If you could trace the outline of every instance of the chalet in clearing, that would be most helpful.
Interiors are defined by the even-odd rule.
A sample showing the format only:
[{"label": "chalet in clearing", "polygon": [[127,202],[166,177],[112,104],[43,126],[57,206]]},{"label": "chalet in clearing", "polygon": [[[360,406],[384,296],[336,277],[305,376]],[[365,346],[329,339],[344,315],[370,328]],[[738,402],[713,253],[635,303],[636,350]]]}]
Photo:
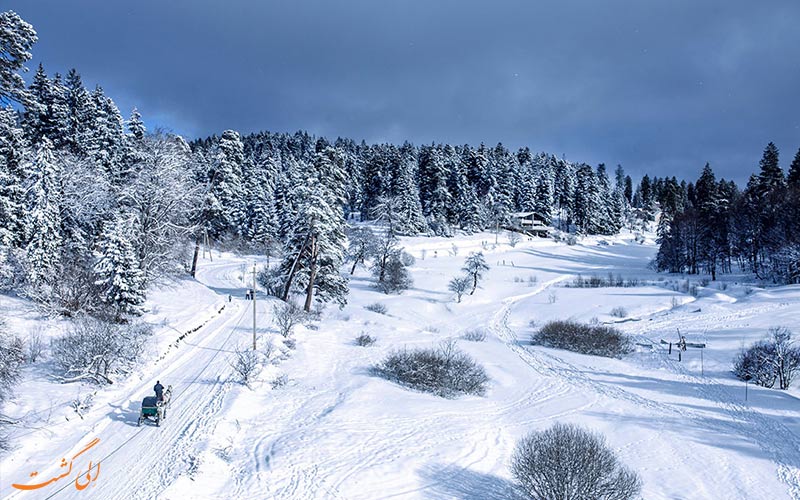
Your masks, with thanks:
[{"label": "chalet in clearing", "polygon": [[512,227],[508,229],[531,235],[542,237],[547,237],[553,229],[552,227],[546,225],[544,217],[534,212],[520,212],[511,214]]}]

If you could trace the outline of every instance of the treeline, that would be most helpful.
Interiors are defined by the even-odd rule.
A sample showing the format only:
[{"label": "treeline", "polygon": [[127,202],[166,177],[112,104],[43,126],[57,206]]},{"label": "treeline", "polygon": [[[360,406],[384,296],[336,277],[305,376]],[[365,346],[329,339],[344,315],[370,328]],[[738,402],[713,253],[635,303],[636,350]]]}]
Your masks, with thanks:
[{"label": "treeline", "polygon": [[[366,144],[340,138],[332,142],[303,132],[288,134],[263,132],[243,137],[233,130],[188,144],[180,137],[164,133],[149,133],[135,108],[127,121],[100,86],[89,91],[74,68],[65,76],[48,74],[41,64],[26,87],[20,75],[36,40],[35,30],[12,12],[0,14],[0,46],[4,62],[0,67],[0,97],[7,106],[0,110],[0,287],[25,294],[61,314],[85,312],[117,319],[140,312],[148,284],[173,274],[194,273],[199,245],[204,239],[221,246],[279,256],[268,282],[285,299],[293,292],[306,295],[306,309],[312,299],[345,303],[348,283],[339,270],[345,258],[347,220],[379,220],[388,229],[383,254],[402,256],[395,248],[394,235],[449,235],[511,225],[514,212],[535,212],[562,230],[583,234],[614,234],[627,224],[635,227],[654,218],[657,195],[663,180],[646,177],[636,186],[619,166],[611,180],[603,164],[595,168],[524,148],[514,152],[503,146]],[[389,267],[398,259],[381,258]]]},{"label": "treeline", "polygon": [[284,200],[303,173],[304,165],[315,162],[315,156],[328,149],[335,151],[335,160],[343,172],[343,212],[347,219],[372,220],[382,204],[390,201],[396,209],[396,231],[404,235],[429,234],[449,237],[457,230],[472,232],[510,226],[514,212],[534,212],[561,229],[582,234],[615,234],[628,223],[635,224],[654,219],[656,195],[661,180],[645,176],[635,188],[631,178],[618,166],[611,180],[604,164],[594,168],[585,164],[575,164],[545,153],[533,154],[527,146],[514,152],[502,145],[477,147],[434,144],[418,147],[411,144],[368,144],[340,138],[332,142],[301,131],[294,134],[261,132],[238,138],[231,130],[219,137],[214,136],[191,143],[193,151],[202,157],[211,158],[220,150],[230,151],[231,168],[219,173],[222,177],[213,180],[221,185],[217,198],[230,214],[215,214],[210,224],[214,237],[246,236],[258,223],[235,215],[247,213],[248,199],[255,189],[275,214],[264,214],[264,227],[278,227],[269,217],[284,218],[280,212]]},{"label": "treeline", "polygon": [[691,274],[706,273],[716,279],[718,273],[728,273],[738,270],[752,273],[759,278],[782,283],[800,283],[800,151],[795,155],[786,176],[779,163],[779,150],[773,143],[769,143],[763,153],[758,174],[752,174],[744,190],[740,191],[735,183],[723,180],[717,181],[710,165],[706,165],[695,184],[681,185],[671,181],[664,186],[660,200],[661,216],[658,227],[659,251],[655,262],[658,270]]}]

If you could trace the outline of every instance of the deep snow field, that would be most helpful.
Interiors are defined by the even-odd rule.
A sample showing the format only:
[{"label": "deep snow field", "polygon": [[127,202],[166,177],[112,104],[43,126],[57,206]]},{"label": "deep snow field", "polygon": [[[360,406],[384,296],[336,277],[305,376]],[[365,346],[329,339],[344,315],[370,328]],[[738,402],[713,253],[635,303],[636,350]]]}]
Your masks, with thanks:
[{"label": "deep snow field", "polygon": [[[150,356],[128,379],[96,391],[92,407],[78,416],[69,403],[97,389],[79,384],[57,385],[47,375],[47,360],[27,367],[24,380],[5,413],[22,421],[11,430],[17,448],[1,457],[0,498],[318,499],[515,499],[508,463],[518,438],[558,422],[574,423],[602,433],[622,461],[641,475],[644,499],[800,499],[800,384],[789,391],[748,387],[730,375],[731,360],[741,347],[763,337],[771,326],[787,326],[800,336],[800,286],[760,288],[731,277],[702,287],[698,277],[688,277],[696,292],[687,294],[686,277],[655,274],[647,266],[657,249],[653,243],[637,244],[629,233],[615,238],[587,238],[574,246],[543,239],[523,241],[512,249],[503,235],[483,234],[453,238],[404,238],[401,243],[417,260],[411,268],[415,286],[401,295],[385,295],[374,289],[369,271],[360,268],[350,282],[351,293],[346,308],[326,307],[319,321],[296,330],[296,349],[284,348],[270,321],[272,300],[260,295],[256,305],[259,345],[275,344],[274,362],[265,367],[250,388],[238,384],[230,365],[231,351],[252,341],[252,302],[244,300],[243,272],[253,259],[214,252],[214,262],[202,261],[198,277],[150,292],[148,320],[157,326]],[[486,368],[491,380],[487,394],[449,400],[407,389],[372,375],[368,369],[392,350],[408,346],[434,346],[449,337]],[[534,328],[553,318],[612,324],[634,337],[638,350],[621,360],[582,355],[529,345]],[[73,456],[95,438],[101,439],[73,467],[86,472],[89,459],[103,467],[88,489],[77,491],[73,475],[35,491],[17,491],[10,484],[32,482],[31,471],[46,479],[59,475],[61,458]],[[491,268],[478,290],[458,304],[447,286],[469,252],[482,250]],[[43,320],[27,302],[0,295],[0,310],[13,331],[22,334],[32,328],[54,335],[64,323]],[[136,426],[141,398],[150,394],[156,379],[173,386],[176,393],[165,424]],[[592,289],[567,287],[577,275],[610,274],[639,279],[641,287]],[[677,341],[679,331],[691,342],[708,343],[706,350],[689,349],[680,360],[660,340]],[[469,342],[458,337],[474,327],[487,330],[486,342]],[[378,339],[372,347],[358,347],[353,339],[363,331]],[[388,309],[384,315],[364,307],[378,301]],[[610,314],[618,306],[628,311],[624,319]],[[181,342],[176,337],[203,324]],[[272,384],[284,374],[286,384]]]}]

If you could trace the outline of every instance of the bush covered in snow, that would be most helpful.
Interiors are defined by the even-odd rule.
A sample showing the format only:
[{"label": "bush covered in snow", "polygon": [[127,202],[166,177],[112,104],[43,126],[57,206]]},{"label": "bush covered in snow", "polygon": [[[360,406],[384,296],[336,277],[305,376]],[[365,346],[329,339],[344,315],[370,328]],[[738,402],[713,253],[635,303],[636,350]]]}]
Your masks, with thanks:
[{"label": "bush covered in snow", "polygon": [[616,307],[615,307],[611,310],[610,315],[616,317],[620,318],[624,318],[628,316],[628,312],[627,311],[624,307],[618,306]]},{"label": "bush covered in snow", "polygon": [[[382,274],[376,272],[376,277],[378,277],[377,287],[385,294],[399,293],[410,288],[413,284],[413,280],[402,259],[400,253],[396,253],[389,256],[383,269]],[[383,278],[380,279],[381,274]]]},{"label": "bush covered in snow", "polygon": [[637,474],[619,462],[613,451],[608,448],[602,436],[573,425],[557,423],[549,429],[531,433],[518,442],[511,463],[512,473],[521,491],[528,497],[534,499],[568,499],[625,500],[638,497],[641,489],[641,481]]},{"label": "bush covered in snow", "polygon": [[117,324],[86,317],[76,320],[66,334],[53,340],[51,346],[52,356],[61,373],[59,377],[63,382],[87,380],[97,383],[113,383],[112,376],[127,373],[144,352],[147,340],[152,334],[151,326],[141,323]]},{"label": "bush covered in snow", "polygon": [[402,349],[391,353],[374,369],[376,373],[385,378],[419,391],[428,392],[442,397],[449,398],[462,394],[484,395],[489,379],[484,369],[469,356],[458,349],[453,341],[448,341],[435,348]]},{"label": "bush covered in snow", "polygon": [[566,321],[552,321],[545,324],[533,337],[533,343],[547,347],[563,349],[586,354],[610,357],[620,357],[632,351],[632,345],[629,338],[616,329],[600,325],[590,325],[568,320]]},{"label": "bush covered in snow", "polygon": [[794,377],[800,370],[800,347],[793,342],[791,332],[783,327],[771,328],[766,339],[757,342],[737,355],[734,361],[733,368],[734,374],[742,380],[751,381],[761,386],[771,388],[777,382],[780,389],[788,389]]}]

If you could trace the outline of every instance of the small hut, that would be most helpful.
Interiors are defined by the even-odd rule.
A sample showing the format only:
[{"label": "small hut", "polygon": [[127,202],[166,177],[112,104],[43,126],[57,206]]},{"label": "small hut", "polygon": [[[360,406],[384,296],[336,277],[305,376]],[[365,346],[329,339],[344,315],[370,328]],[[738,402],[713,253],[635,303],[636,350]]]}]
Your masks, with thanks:
[{"label": "small hut", "polygon": [[549,232],[553,230],[553,228],[547,225],[543,216],[535,212],[519,212],[511,214],[512,227],[509,229],[527,234],[541,237],[545,237],[549,236]]}]

